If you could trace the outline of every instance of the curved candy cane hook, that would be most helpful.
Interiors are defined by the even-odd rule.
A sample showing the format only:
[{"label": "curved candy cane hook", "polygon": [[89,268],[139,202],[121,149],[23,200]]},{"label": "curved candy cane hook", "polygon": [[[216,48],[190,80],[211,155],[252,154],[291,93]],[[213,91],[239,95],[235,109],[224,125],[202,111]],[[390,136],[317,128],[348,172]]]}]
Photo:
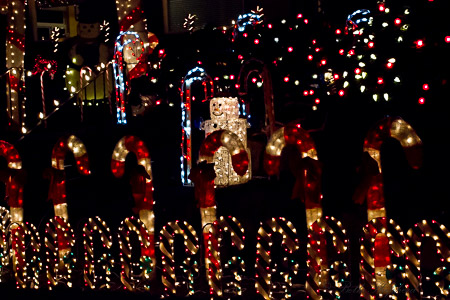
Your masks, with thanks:
[{"label": "curved candy cane hook", "polygon": [[256,59],[252,58],[244,63],[241,68],[238,77],[238,92],[240,96],[246,95],[248,90],[248,78],[252,72],[258,72],[262,78],[263,82],[264,99],[265,109],[265,125],[268,129],[269,134],[272,135],[274,131],[275,121],[274,107],[273,98],[273,90],[272,81],[271,77],[270,72],[267,66],[263,61]]},{"label": "curved candy cane hook", "polygon": [[115,147],[112,155],[111,166],[112,173],[117,178],[124,176],[125,166],[125,160],[129,152],[133,152],[137,158],[138,164],[142,166],[145,169],[132,176],[131,181],[132,191],[139,217],[146,227],[148,231],[149,246],[148,251],[154,265],[156,260],[155,253],[154,233],[155,231],[153,205],[154,207],[152,175],[151,162],[149,152],[144,142],[136,136],[128,135],[119,140]]},{"label": "curved candy cane hook", "polygon": [[18,152],[13,145],[5,141],[0,140],[0,156],[4,157],[7,162],[8,168],[6,172],[4,180],[6,187],[6,196],[8,203],[10,207],[11,223],[23,223],[23,190],[24,186],[23,181],[24,181],[21,175],[22,167],[22,161],[20,156]]},{"label": "curved candy cane hook", "polygon": [[72,135],[65,137],[61,137],[54,146],[52,152],[52,169],[50,172],[50,184],[48,196],[48,199],[53,201],[54,206],[55,216],[61,217],[68,220],[68,215],[66,197],[65,175],[64,162],[66,155],[68,151],[72,152],[75,158],[78,172],[82,175],[87,175],[91,174],[87,152],[85,145],[79,138],[74,135]]},{"label": "curved candy cane hook", "polygon": [[307,131],[301,128],[300,124],[289,124],[277,130],[271,137],[267,143],[264,158],[264,167],[268,175],[274,175],[279,173],[281,155],[282,151],[286,145],[296,145],[301,154],[302,160],[302,165],[295,184],[292,197],[295,198],[300,197],[305,203],[307,227],[311,226],[312,223],[322,216],[320,181],[322,169],[318,159],[315,143]]},{"label": "curved candy cane hook", "polygon": [[[362,203],[364,199],[356,199],[366,196],[367,198],[368,220],[379,217],[385,217],[386,215],[382,175],[381,168],[381,157],[380,152],[381,146],[387,138],[391,137],[397,139],[403,148],[407,159],[412,168],[417,169],[421,167],[422,161],[422,141],[411,126],[400,117],[386,117],[377,123],[369,131],[364,141],[363,151],[371,156],[372,162],[369,158],[368,164],[376,162],[378,167],[379,174],[372,174],[365,182],[366,185],[363,189],[364,193],[367,189],[366,195],[362,194],[354,197],[355,202]],[[376,171],[371,173],[376,173]]]}]

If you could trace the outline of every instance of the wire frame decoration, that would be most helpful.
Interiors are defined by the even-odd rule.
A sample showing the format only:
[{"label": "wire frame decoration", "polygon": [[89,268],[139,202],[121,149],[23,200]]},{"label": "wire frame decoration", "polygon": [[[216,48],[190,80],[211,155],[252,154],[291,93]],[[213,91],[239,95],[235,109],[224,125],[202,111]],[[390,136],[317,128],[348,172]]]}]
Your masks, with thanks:
[{"label": "wire frame decoration", "polygon": [[[239,105],[238,98],[228,97],[230,98],[220,97],[210,99],[210,119],[203,122],[201,127],[205,132],[205,136],[207,136],[213,132],[219,130],[227,130],[237,135],[239,139],[243,144],[250,159],[250,152],[247,146],[247,128],[250,126],[245,118],[239,118]],[[238,175],[233,169],[231,161],[231,155],[225,147],[220,147],[214,154],[215,171],[216,175],[215,182],[215,186],[226,186],[240,184],[247,182],[251,179],[251,166],[243,176]]]}]

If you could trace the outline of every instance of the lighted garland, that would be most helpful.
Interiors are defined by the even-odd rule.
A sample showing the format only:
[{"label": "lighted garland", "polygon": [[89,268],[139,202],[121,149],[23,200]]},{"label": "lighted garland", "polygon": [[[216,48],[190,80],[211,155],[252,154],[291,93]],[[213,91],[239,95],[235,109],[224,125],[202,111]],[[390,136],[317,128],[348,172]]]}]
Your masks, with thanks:
[{"label": "lighted garland", "polygon": [[[325,295],[340,299],[340,290],[343,286],[343,282],[349,281],[349,277],[350,271],[348,265],[349,259],[347,251],[349,242],[347,238],[345,229],[342,228],[342,223],[333,217],[327,216],[316,221],[308,228],[308,248],[307,255],[308,275],[305,287],[306,292],[308,297],[312,299],[321,299]],[[333,248],[339,260],[332,262],[330,260],[330,255],[326,252],[329,248],[327,244],[326,233],[331,234]]]},{"label": "lighted garland", "polygon": [[381,165],[381,156],[380,154],[381,146],[386,139],[390,137],[394,138],[399,141],[404,150],[407,160],[412,168],[417,169],[422,165],[422,141],[411,126],[400,117],[386,117],[373,126],[369,131],[364,141],[363,151],[368,153],[378,164],[379,174],[374,176],[371,180],[367,193],[367,208],[368,220],[379,217],[386,217],[383,183]]},{"label": "lighted garland", "polygon": [[[199,241],[196,232],[192,226],[186,222],[174,221],[176,222],[168,222],[160,232],[160,246],[162,266],[162,283],[163,283],[166,296],[174,295],[177,294],[177,287],[185,283],[188,289],[187,294],[192,295],[194,291],[193,283],[194,279],[194,274],[198,273],[198,263],[195,257],[199,249]],[[175,235],[183,235],[186,254],[186,258],[180,267],[183,273],[182,275],[186,281],[180,283],[177,278],[177,268],[174,256],[175,255],[174,242]]]},{"label": "lighted garland", "polygon": [[403,260],[405,251],[404,246],[404,234],[400,227],[394,223],[393,219],[381,218],[376,218],[369,221],[363,228],[363,236],[360,240],[361,244],[360,249],[361,260],[360,265],[360,296],[364,299],[374,299],[378,297],[387,296],[394,298],[398,296],[402,289]]},{"label": "lighted garland", "polygon": [[406,272],[406,282],[405,286],[407,293],[408,299],[421,299],[428,296],[424,295],[423,287],[422,287],[425,275],[421,271],[421,245],[425,237],[430,237],[435,241],[435,245],[437,249],[437,253],[443,265],[435,270],[434,275],[438,280],[434,282],[439,289],[442,297],[448,297],[450,294],[450,287],[449,283],[450,279],[449,267],[450,259],[450,234],[446,227],[433,220],[430,223],[425,220],[416,224],[407,231],[407,239],[405,242],[405,247],[407,259]]},{"label": "lighted garland", "polygon": [[148,232],[145,236],[148,244],[148,253],[154,266],[156,265],[155,246],[155,239],[154,235],[155,229],[154,220],[155,218],[153,209],[154,203],[153,192],[154,190],[150,155],[148,149],[145,144],[139,137],[128,135],[120,139],[117,143],[113,151],[111,162],[111,169],[113,174],[116,178],[120,178],[124,175],[125,169],[125,162],[127,155],[131,152],[135,154],[139,165],[145,169],[140,172],[138,172],[136,176],[132,176],[130,180],[132,191],[136,209],[138,212],[140,220],[143,222]]},{"label": "lighted garland", "polygon": [[[83,265],[84,267],[84,277],[85,285],[92,289],[110,289],[111,274],[111,270],[114,266],[114,260],[110,252],[113,242],[110,230],[105,222],[100,217],[96,216],[95,218],[89,218],[88,222],[84,225],[83,230],[84,261]],[[103,251],[100,257],[96,256],[94,250],[94,234],[98,234],[103,246],[102,249]],[[102,273],[99,275],[96,270],[98,270],[95,265],[100,265],[102,269]]]},{"label": "lighted garland", "polygon": [[72,272],[75,266],[76,260],[72,251],[75,241],[73,230],[68,222],[61,217],[55,216],[46,224],[44,236],[44,244],[46,261],[45,263],[47,283],[49,290],[56,286],[63,285],[70,287],[72,287]]},{"label": "lighted garland", "polygon": [[[292,277],[298,273],[299,265],[292,258],[293,253],[299,249],[299,243],[296,230],[292,223],[284,218],[273,218],[261,224],[257,234],[257,246],[255,270],[255,286],[257,293],[261,294],[264,298],[269,300],[274,298],[274,294],[280,292],[285,299],[291,297],[290,290],[292,287]],[[272,234],[278,233],[282,235],[282,247],[285,252],[282,264],[283,271],[277,271],[278,266],[272,263],[271,250],[273,242]],[[272,276],[277,274],[282,277],[281,289],[277,290]]]},{"label": "lighted garland", "polygon": [[[181,89],[180,93],[181,99],[181,120],[182,132],[181,155],[180,159],[181,165],[181,180],[183,185],[191,185],[191,180],[188,178],[192,168],[192,116],[191,110],[192,106],[192,86],[194,82],[198,81],[202,84],[204,92],[205,100],[214,97],[214,87],[212,78],[208,75],[204,69],[200,67],[196,67],[188,71],[181,83]],[[207,88],[209,83],[209,89]]]},{"label": "lighted garland", "polygon": [[[210,294],[216,296],[222,296],[225,294],[242,295],[242,288],[240,282],[245,270],[245,265],[241,255],[237,256],[233,256],[224,263],[221,260],[221,253],[220,249],[225,246],[223,243],[223,236],[226,232],[230,234],[231,238],[231,246],[237,249],[240,254],[244,247],[244,240],[245,242],[244,230],[238,220],[234,217],[229,216],[225,217],[222,216],[214,222],[213,228],[210,228],[209,238],[207,240],[206,258],[209,260],[207,272],[210,289]],[[226,280],[224,274],[230,269],[234,278],[230,281]]]},{"label": "lighted garland", "polygon": [[[148,282],[154,264],[149,254],[149,246],[155,246],[150,244],[148,237],[149,234],[145,225],[139,218],[131,217],[124,220],[118,230],[118,239],[120,250],[121,273],[120,274],[121,281],[124,286],[124,288],[130,291],[135,291],[141,288],[142,284],[145,291],[150,289]],[[140,258],[138,262],[132,262],[132,253],[133,249],[132,242],[130,238],[131,232],[136,233],[139,243]]]},{"label": "lighted garland", "polygon": [[39,277],[42,270],[42,263],[40,257],[40,247],[41,249],[39,234],[34,224],[26,223],[16,226],[11,231],[11,254],[17,288],[27,288],[38,289],[40,284],[39,281]]},{"label": "lighted garland", "polygon": [[82,175],[88,175],[91,173],[89,165],[89,160],[86,148],[83,142],[79,138],[74,135],[71,135],[66,137],[61,137],[55,144],[52,151],[51,164],[52,162],[52,170],[50,173],[50,184],[48,198],[53,201],[55,215],[64,218],[68,221],[68,213],[67,208],[65,178],[64,161],[68,151],[72,152],[75,158],[78,172]]}]

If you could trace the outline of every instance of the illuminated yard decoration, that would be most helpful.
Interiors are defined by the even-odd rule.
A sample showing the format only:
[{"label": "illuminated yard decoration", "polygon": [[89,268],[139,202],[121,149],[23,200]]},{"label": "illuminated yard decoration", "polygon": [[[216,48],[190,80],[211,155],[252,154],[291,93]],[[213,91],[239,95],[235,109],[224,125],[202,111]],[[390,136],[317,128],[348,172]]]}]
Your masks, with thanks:
[{"label": "illuminated yard decoration", "polygon": [[[206,136],[217,130],[227,130],[237,135],[245,148],[249,157],[250,157],[250,152],[247,146],[247,129],[249,126],[246,119],[242,118],[239,118],[239,104],[237,98],[222,98],[212,98],[210,101],[210,120],[206,120],[202,125]],[[216,173],[215,184],[217,186],[225,186],[239,184],[247,182],[251,177],[251,168],[249,167],[246,173],[242,176],[238,175],[232,168],[231,158],[227,149],[221,146],[214,155],[215,173]]]},{"label": "illuminated yard decoration", "polygon": [[322,216],[322,208],[321,203],[322,197],[320,189],[320,180],[321,168],[318,159],[315,143],[307,131],[301,128],[300,124],[289,124],[274,132],[267,143],[264,156],[264,167],[268,175],[274,175],[279,174],[281,154],[286,145],[295,145],[301,154],[302,159],[309,157],[312,161],[303,164],[302,174],[297,177],[298,184],[304,192],[300,194],[300,198],[305,202],[307,227],[311,226],[312,223]]},{"label": "illuminated yard decoration", "polygon": [[[198,271],[198,263],[196,259],[196,255],[199,249],[199,241],[196,232],[192,226],[186,222],[174,221],[176,222],[168,222],[160,232],[160,246],[162,266],[162,282],[167,296],[176,295],[178,290],[181,286],[185,285],[187,289],[187,294],[192,295],[194,292],[193,284],[194,280],[194,276]],[[180,235],[183,237],[186,257],[180,267],[184,281],[180,282],[177,278],[177,268],[174,257],[175,253],[174,242],[175,235]]]},{"label": "illuminated yard decoration", "polygon": [[421,262],[423,249],[422,245],[424,238],[428,237],[434,240],[438,255],[442,264],[440,267],[435,270],[433,276],[436,281],[434,282],[440,291],[440,296],[436,297],[448,298],[450,294],[450,272],[449,268],[450,258],[450,234],[446,227],[433,220],[429,222],[425,220],[416,224],[407,231],[407,239],[405,245],[407,259],[406,274],[406,278],[407,282],[405,286],[408,299],[413,299],[434,298],[424,294],[423,283],[431,278],[421,272]]},{"label": "illuminated yard decoration", "polygon": [[[84,267],[84,277],[85,285],[92,289],[110,289],[111,275],[111,270],[114,265],[114,260],[110,252],[112,245],[112,238],[110,230],[102,219],[98,216],[94,218],[89,218],[88,222],[84,225],[83,230],[84,261],[83,265]],[[95,255],[94,238],[97,233],[103,246],[101,256]],[[96,272],[99,268],[95,265],[100,265],[102,269],[102,273],[100,275]],[[97,254],[100,250],[96,250]]]},{"label": "illuminated yard decoration", "polygon": [[[256,270],[255,278],[256,282],[255,286],[257,293],[261,294],[264,298],[268,300],[276,298],[281,294],[281,298],[287,298],[291,297],[290,290],[292,287],[292,277],[297,274],[299,267],[298,263],[293,260],[292,254],[299,249],[299,243],[296,230],[292,223],[284,218],[273,218],[261,224],[257,236],[257,246],[255,270]],[[279,267],[276,262],[272,262],[272,247],[275,233],[281,234],[282,238],[281,242],[282,250],[284,250],[283,260]],[[281,277],[282,282],[275,282],[274,277]]]},{"label": "illuminated yard decoration", "polygon": [[20,177],[20,173],[22,169],[22,161],[20,156],[18,152],[13,145],[7,142],[0,140],[0,156],[6,159],[7,165],[7,169],[8,175],[5,182],[6,188],[5,195],[7,198],[10,209],[11,223],[16,224],[23,224],[23,190],[24,186],[23,182]]},{"label": "illuminated yard decoration", "polygon": [[9,212],[6,208],[0,206],[0,282],[4,282],[3,274],[10,264],[10,258],[9,254],[10,248],[10,232],[8,229],[10,225],[11,218]]},{"label": "illuminated yard decoration", "polygon": [[[310,299],[321,299],[325,296],[333,297],[340,300],[343,282],[348,282],[350,278],[350,271],[348,263],[349,256],[347,251],[349,242],[346,235],[345,229],[343,229],[341,222],[332,217],[327,216],[316,221],[308,228],[308,250],[307,254],[308,276],[306,282],[305,289],[307,294]],[[334,254],[338,260],[331,262],[331,255],[326,250],[331,248],[327,244],[326,234],[331,235]]]},{"label": "illuminated yard decoration", "polygon": [[192,167],[192,113],[191,109],[192,107],[192,85],[198,81],[202,83],[204,94],[204,101],[214,96],[214,87],[212,79],[205,71],[202,67],[195,67],[188,72],[182,81],[181,86],[181,114],[182,112],[181,120],[182,132],[181,155],[180,159],[181,165],[181,180],[183,185],[192,185],[191,180],[188,178],[190,174]]},{"label": "illuminated yard decoration", "polygon": [[139,217],[145,226],[148,232],[145,236],[148,244],[147,254],[151,259],[152,263],[156,265],[155,248],[155,240],[154,235],[155,229],[154,220],[155,218],[153,210],[154,203],[153,194],[154,190],[150,154],[145,144],[142,140],[135,136],[127,135],[120,139],[116,145],[112,154],[111,167],[112,173],[116,178],[120,178],[124,175],[125,169],[125,161],[129,152],[135,153],[138,164],[143,167],[143,170],[137,172],[131,177],[130,182],[136,209],[138,211]]},{"label": "illuminated yard decoration", "polygon": [[[140,219],[133,217],[124,219],[118,231],[118,238],[120,249],[121,273],[120,277],[122,283],[127,290],[134,291],[141,289],[145,290],[149,290],[150,288],[148,281],[153,268],[154,263],[151,258],[150,253],[150,246],[154,247],[155,246],[150,244],[148,236],[149,234],[145,225]],[[139,262],[132,262],[132,256],[133,246],[131,243],[130,238],[131,232],[136,233],[139,241],[139,246],[138,251],[140,251]]]},{"label": "illuminated yard decoration", "polygon": [[72,273],[75,266],[76,260],[72,251],[72,248],[75,243],[75,239],[73,230],[68,222],[61,217],[55,216],[46,224],[44,238],[45,256],[46,260],[45,263],[47,283],[50,290],[53,287],[61,285],[69,287],[72,287]]},{"label": "illuminated yard decoration", "polygon": [[8,1],[7,10],[6,52],[6,68],[8,71],[8,77],[6,89],[6,95],[8,104],[6,108],[8,116],[12,122],[20,126],[22,133],[26,133],[25,122],[26,110],[25,112],[26,102],[24,90],[25,75],[24,68],[25,46],[25,34],[26,22],[25,17],[26,1],[22,0],[15,0],[13,1]]},{"label": "illuminated yard decoration", "polygon": [[405,252],[404,246],[404,234],[400,227],[394,223],[393,219],[381,218],[377,218],[369,221],[363,228],[363,236],[361,239],[360,252],[361,256],[360,269],[360,296],[364,299],[375,299],[378,297],[387,297],[396,298],[401,292],[401,287],[403,272],[403,260]]},{"label": "illuminated yard decoration", "polygon": [[364,141],[363,151],[368,153],[372,159],[376,161],[378,165],[379,173],[371,178],[367,190],[367,213],[369,221],[374,218],[382,217],[386,216],[383,181],[381,166],[381,157],[380,152],[381,146],[386,139],[390,137],[394,138],[399,141],[404,150],[407,159],[411,168],[418,169],[422,164],[422,141],[410,125],[399,117],[386,117],[373,126],[369,131]]},{"label": "illuminated yard decoration", "polygon": [[265,125],[268,135],[272,135],[275,129],[275,118],[273,96],[273,88],[271,76],[270,72],[267,65],[263,62],[259,60],[255,59],[250,59],[243,64],[240,70],[238,77],[238,93],[241,98],[248,94],[248,83],[250,75],[257,73],[259,77],[261,77],[263,84],[264,97],[265,117]]},{"label": "illuminated yard decoration", "polygon": [[52,169],[50,172],[50,184],[48,196],[47,198],[53,202],[55,215],[68,220],[68,213],[66,196],[65,174],[64,161],[68,151],[72,152],[75,159],[78,172],[82,175],[88,175],[91,173],[89,165],[89,160],[86,148],[83,142],[77,137],[73,135],[65,137],[61,137],[54,146],[52,152]]},{"label": "illuminated yard decoration", "polygon": [[19,225],[12,230],[11,235],[11,247],[13,266],[17,288],[27,288],[38,289],[40,285],[39,280],[40,273],[42,272],[42,262],[40,258],[40,250],[41,246],[40,241],[39,234],[35,226],[26,222],[26,223]]},{"label": "illuminated yard decoration", "polygon": [[[208,281],[210,288],[210,294],[216,296],[224,296],[228,294],[234,295],[234,296],[242,294],[241,281],[245,271],[245,266],[241,251],[244,249],[244,240],[245,242],[244,230],[238,220],[234,217],[229,216],[225,217],[222,216],[214,222],[214,226],[210,230],[210,235],[207,241],[206,258],[209,260],[207,272]],[[223,237],[225,233],[229,233],[231,237],[231,246],[236,248],[239,256],[234,256],[230,257],[224,262],[221,261],[221,248],[225,246],[223,243]],[[225,281],[225,275],[231,272],[233,275],[233,279],[229,281]],[[225,292],[230,289],[233,292]]]}]

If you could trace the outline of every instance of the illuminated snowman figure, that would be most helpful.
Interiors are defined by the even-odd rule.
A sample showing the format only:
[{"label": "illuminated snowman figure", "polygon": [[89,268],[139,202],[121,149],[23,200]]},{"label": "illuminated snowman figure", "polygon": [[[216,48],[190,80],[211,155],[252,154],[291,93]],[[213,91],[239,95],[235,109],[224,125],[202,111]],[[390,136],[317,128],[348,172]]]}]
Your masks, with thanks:
[{"label": "illuminated snowman figure", "polygon": [[[239,118],[239,106],[238,99],[236,98],[217,97],[210,100],[210,119],[203,122],[200,129],[205,130],[205,137],[217,130],[227,130],[237,135],[246,149],[250,160],[250,152],[247,146],[247,129],[249,125],[246,119]],[[214,156],[216,178],[215,179],[215,186],[226,186],[240,184],[244,183],[251,179],[251,168],[250,164],[247,173],[240,177],[233,169],[231,161],[231,157],[227,149],[221,146],[216,152]]]}]

